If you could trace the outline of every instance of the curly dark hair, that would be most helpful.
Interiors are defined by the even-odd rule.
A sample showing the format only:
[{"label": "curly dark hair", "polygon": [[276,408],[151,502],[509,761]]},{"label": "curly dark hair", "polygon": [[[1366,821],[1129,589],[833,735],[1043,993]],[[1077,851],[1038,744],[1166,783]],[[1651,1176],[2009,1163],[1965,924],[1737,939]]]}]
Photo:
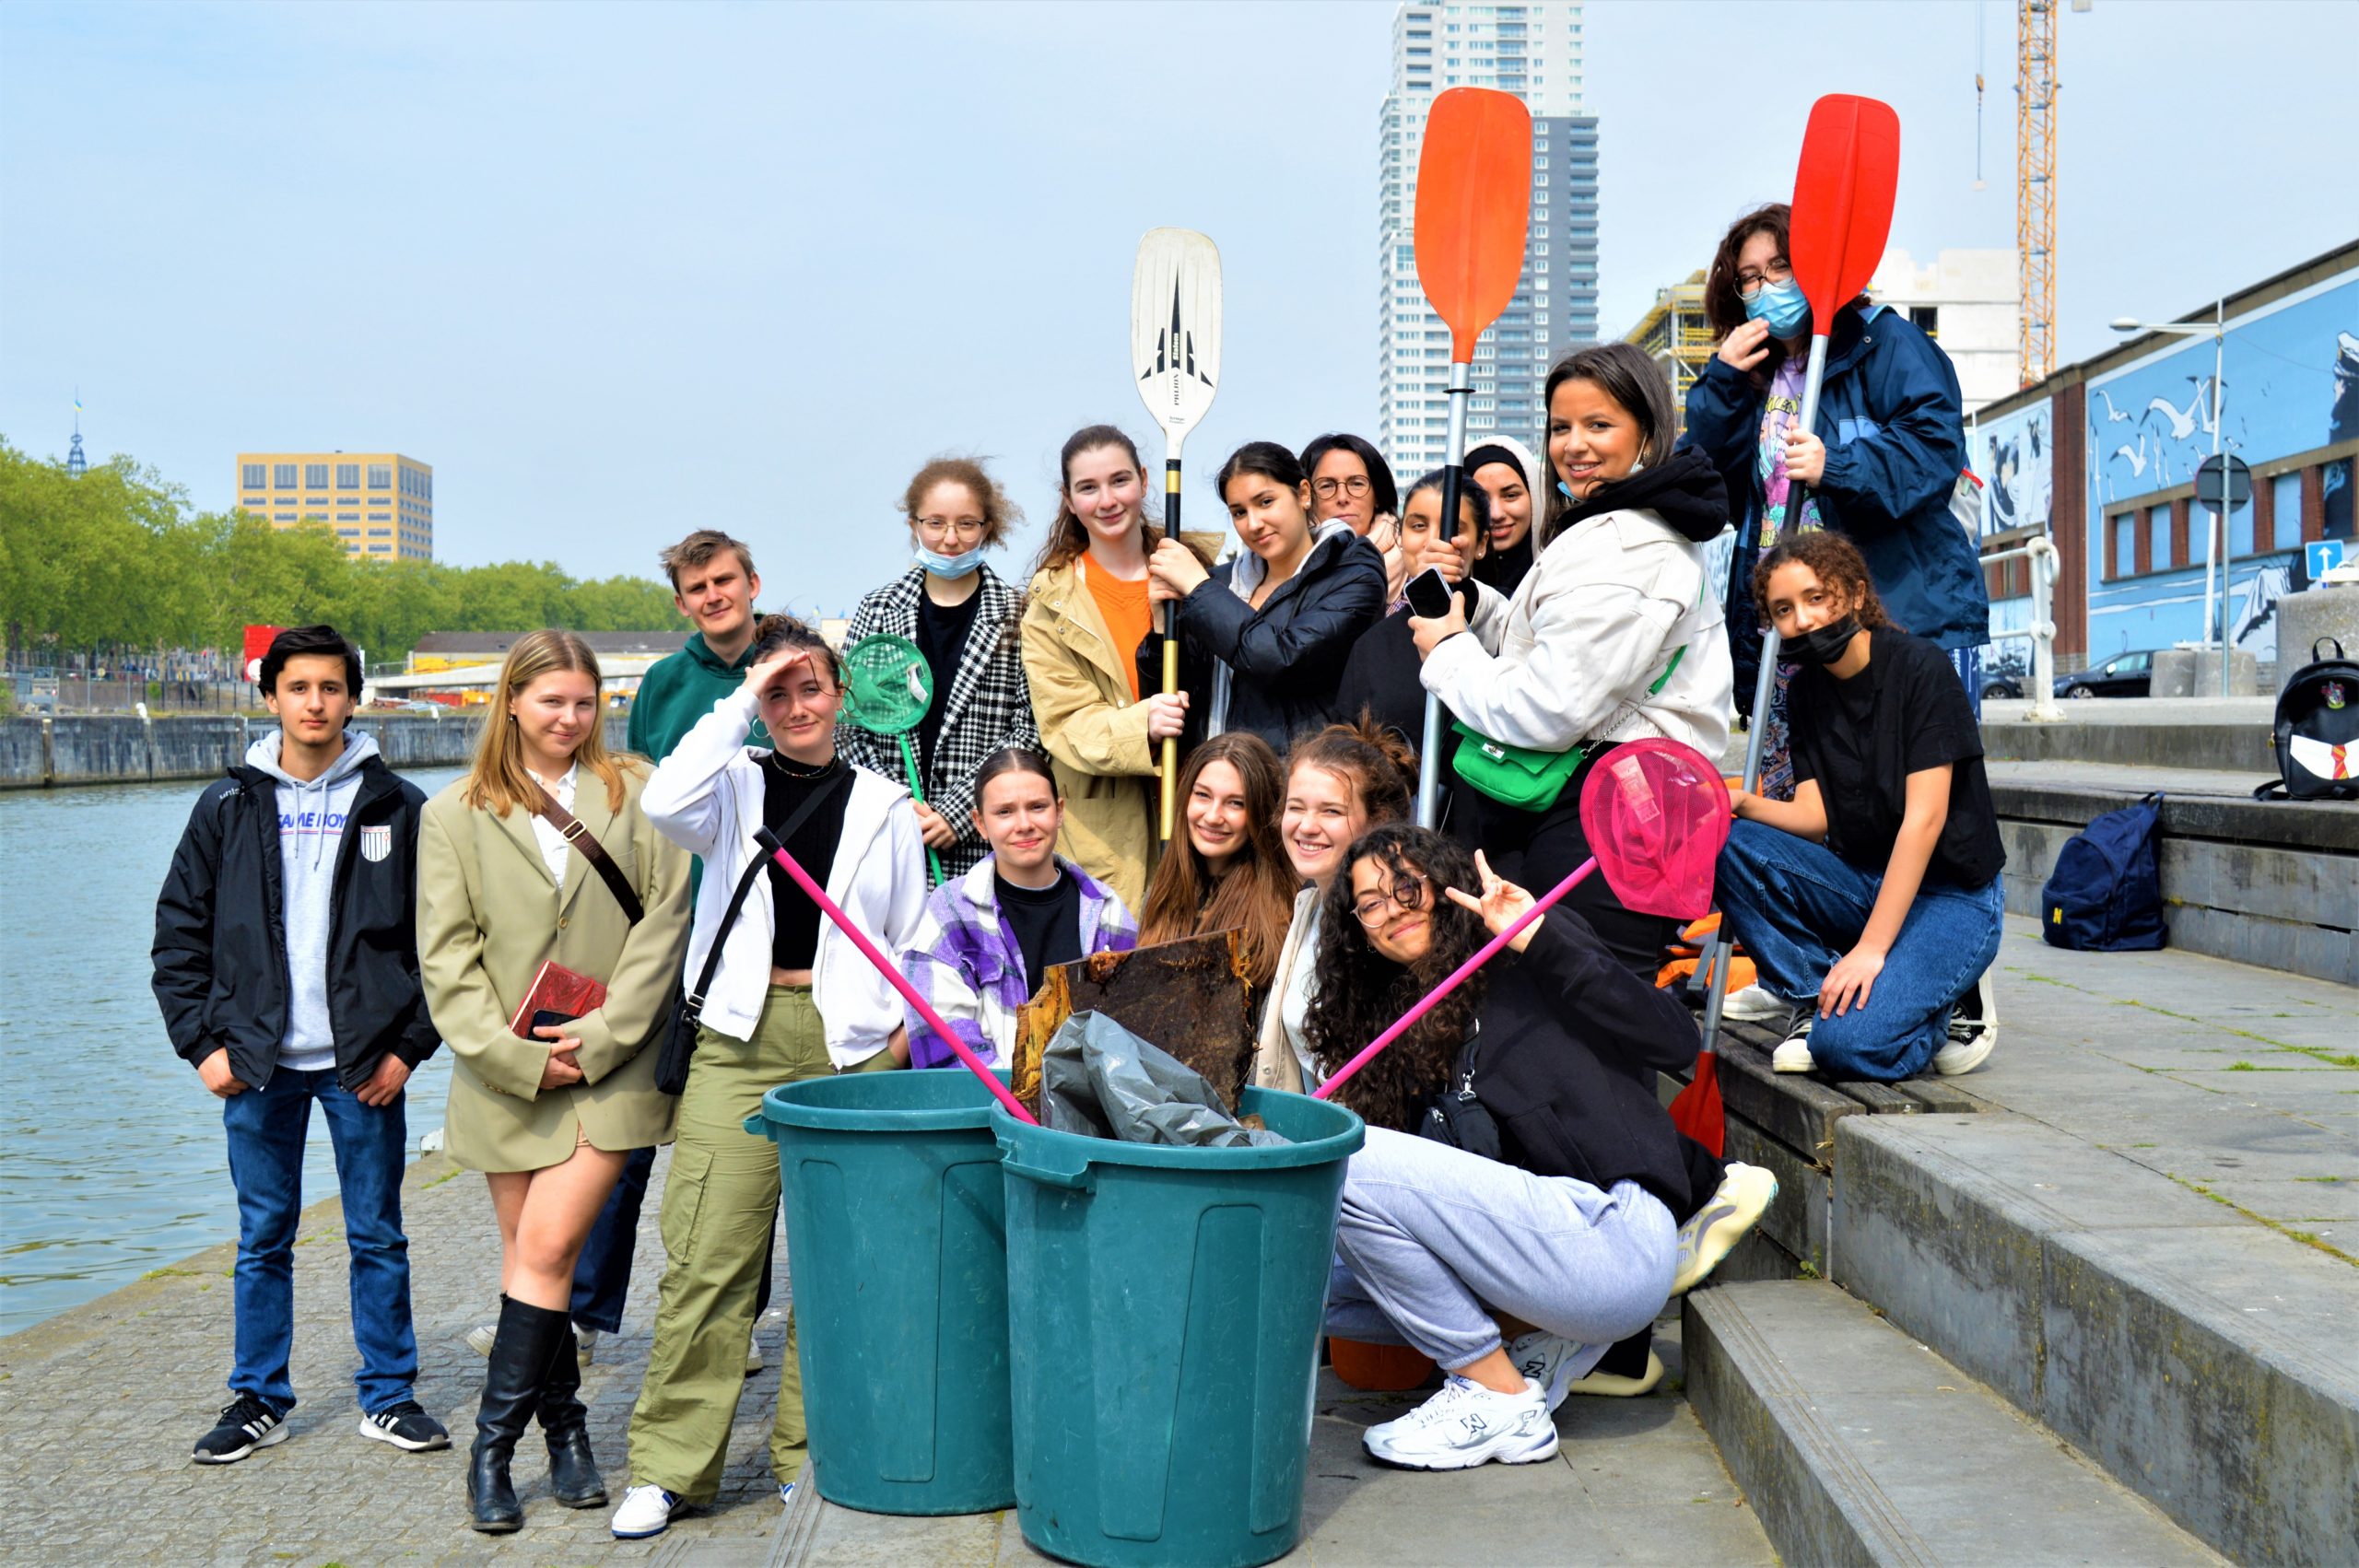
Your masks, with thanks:
[{"label": "curly dark hair", "polygon": [[1750,583],[1755,603],[1766,620],[1769,614],[1769,580],[1783,565],[1796,563],[1808,567],[1823,584],[1840,592],[1848,600],[1862,629],[1886,627],[1906,631],[1891,619],[1874,587],[1871,574],[1857,545],[1843,534],[1826,529],[1786,533],[1757,563]]},{"label": "curly dark hair", "polygon": [[[1371,829],[1354,843],[1322,898],[1313,1003],[1305,1025],[1312,1057],[1330,1071],[1344,1063],[1465,960],[1487,937],[1481,918],[1446,896],[1446,887],[1479,894],[1479,879],[1469,851],[1440,832],[1392,822]],[[1479,970],[1336,1093],[1335,1098],[1373,1126],[1414,1131],[1430,1100],[1444,1088],[1484,998],[1485,975]],[[1354,909],[1353,873],[1361,861],[1372,860],[1386,868],[1390,879],[1423,874],[1432,883],[1431,944],[1424,960],[1405,967],[1376,952]]]}]

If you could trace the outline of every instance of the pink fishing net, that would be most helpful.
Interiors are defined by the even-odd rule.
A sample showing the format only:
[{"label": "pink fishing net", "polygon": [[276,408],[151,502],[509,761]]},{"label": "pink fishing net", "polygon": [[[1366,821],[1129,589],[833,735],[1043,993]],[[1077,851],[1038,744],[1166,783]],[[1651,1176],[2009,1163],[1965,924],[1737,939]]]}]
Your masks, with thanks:
[{"label": "pink fishing net", "polygon": [[1703,916],[1711,906],[1715,861],[1731,828],[1731,802],[1719,768],[1693,748],[1669,740],[1645,739],[1618,745],[1590,769],[1582,790],[1580,813],[1586,837],[1609,884],[1625,906],[1641,912],[1688,919]]}]

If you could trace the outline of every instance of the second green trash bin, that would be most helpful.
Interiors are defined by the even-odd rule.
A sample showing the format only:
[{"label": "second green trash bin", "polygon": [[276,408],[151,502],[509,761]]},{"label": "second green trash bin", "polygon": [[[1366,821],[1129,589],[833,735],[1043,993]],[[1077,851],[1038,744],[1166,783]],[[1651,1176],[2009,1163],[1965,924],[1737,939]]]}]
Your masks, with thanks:
[{"label": "second green trash bin", "polygon": [[1247,1568],[1279,1558],[1300,1540],[1320,1338],[1344,1164],[1364,1141],[1362,1121],[1347,1109],[1302,1096],[1248,1088],[1238,1107],[1293,1141],[1284,1146],[1209,1149],[1120,1142],[1026,1126],[992,1108],[1005,1179],[1016,1498],[1022,1534],[1036,1549],[1094,1568],[1185,1563],[1191,1568]]}]

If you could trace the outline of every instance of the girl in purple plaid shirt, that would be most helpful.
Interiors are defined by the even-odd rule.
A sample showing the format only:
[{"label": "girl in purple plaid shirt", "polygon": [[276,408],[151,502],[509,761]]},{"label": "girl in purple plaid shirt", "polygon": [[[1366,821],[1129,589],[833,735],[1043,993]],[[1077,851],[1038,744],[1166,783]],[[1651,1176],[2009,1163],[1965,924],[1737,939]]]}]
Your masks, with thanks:
[{"label": "girl in purple plaid shirt", "polygon": [[[1106,951],[1128,952],[1137,944],[1137,922],[1113,893],[1054,852],[1064,810],[1048,758],[1028,748],[1006,747],[987,758],[977,773],[976,826],[992,851],[970,870],[934,889],[902,966],[906,976],[979,1056],[998,1066],[1010,1061],[1019,1007],[1032,995],[1049,967]],[[911,1068],[956,1065],[953,1048],[913,1012],[909,1016]]]}]

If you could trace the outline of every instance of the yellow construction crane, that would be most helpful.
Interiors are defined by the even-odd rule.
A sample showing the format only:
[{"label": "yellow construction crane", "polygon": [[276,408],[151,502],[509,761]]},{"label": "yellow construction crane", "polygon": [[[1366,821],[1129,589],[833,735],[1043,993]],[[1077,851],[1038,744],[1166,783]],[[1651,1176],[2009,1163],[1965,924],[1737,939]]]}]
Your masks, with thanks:
[{"label": "yellow construction crane", "polygon": [[[2057,58],[2056,0],[2017,0],[2017,161],[2016,221],[2020,295],[2019,369],[2021,383],[2027,386],[2047,378],[2054,370],[2056,292]],[[2089,11],[2095,0],[2069,0],[2073,11]],[[1978,73],[1978,104],[1983,84]]]}]

